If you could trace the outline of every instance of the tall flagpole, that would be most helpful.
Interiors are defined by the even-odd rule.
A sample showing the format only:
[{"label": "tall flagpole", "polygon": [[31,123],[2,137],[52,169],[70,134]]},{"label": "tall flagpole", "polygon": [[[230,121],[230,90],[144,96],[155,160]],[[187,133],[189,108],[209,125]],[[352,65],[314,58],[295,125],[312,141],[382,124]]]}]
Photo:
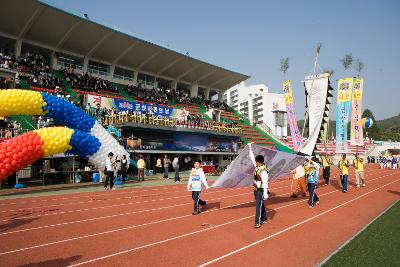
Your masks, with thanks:
[{"label": "tall flagpole", "polygon": [[[321,47],[321,43],[318,43],[316,51],[316,56],[314,62],[312,77],[311,87],[310,89],[310,93],[312,92],[315,78],[316,73],[316,69],[319,57]],[[302,136],[304,136],[304,134],[306,122],[308,119],[309,115],[306,109],[306,117],[304,121],[302,133]]]}]

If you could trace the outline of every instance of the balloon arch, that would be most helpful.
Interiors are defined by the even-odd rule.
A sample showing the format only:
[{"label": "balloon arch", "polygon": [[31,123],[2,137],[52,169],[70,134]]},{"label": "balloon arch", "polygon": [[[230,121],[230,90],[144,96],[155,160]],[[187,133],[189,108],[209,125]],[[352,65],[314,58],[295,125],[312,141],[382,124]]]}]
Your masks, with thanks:
[{"label": "balloon arch", "polygon": [[66,126],[64,127],[49,127],[28,132],[4,142],[0,144],[0,163],[2,167],[0,170],[0,179],[3,179],[41,158],[60,153],[66,153],[73,154],[86,159],[91,163],[100,169],[104,169],[105,165],[105,160],[109,152],[112,152],[118,156],[126,155],[129,162],[129,153],[95,120],[79,108],[60,98],[44,93],[32,91],[16,89],[9,89],[7,90],[0,90],[0,116],[25,115],[45,115],[48,117],[53,118],[56,124]]}]

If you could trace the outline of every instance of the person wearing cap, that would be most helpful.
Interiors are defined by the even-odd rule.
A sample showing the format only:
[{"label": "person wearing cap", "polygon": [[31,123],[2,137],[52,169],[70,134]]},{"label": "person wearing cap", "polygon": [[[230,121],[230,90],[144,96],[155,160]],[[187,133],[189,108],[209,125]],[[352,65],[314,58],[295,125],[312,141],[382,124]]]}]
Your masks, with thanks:
[{"label": "person wearing cap", "polygon": [[264,162],[264,157],[261,155],[257,155],[255,158],[252,148],[251,143],[249,143],[249,156],[255,168],[253,187],[256,204],[255,223],[254,228],[260,228],[262,224],[264,224],[267,220],[267,215],[264,201],[268,198],[269,194],[268,193],[268,178],[269,180],[267,168]]},{"label": "person wearing cap", "polygon": [[320,200],[316,192],[318,180],[318,176],[320,167],[319,164],[314,161],[309,157],[307,157],[307,163],[306,161],[307,168],[308,170],[306,175],[308,192],[309,192],[309,198],[308,205],[309,203],[309,208],[313,208],[314,206],[319,204]]},{"label": "person wearing cap", "polygon": [[348,168],[350,167],[350,163],[349,162],[346,158],[346,154],[343,154],[342,158],[343,159],[339,161],[338,165],[340,172],[340,176],[342,187],[343,194],[347,192],[348,176],[349,173]]},{"label": "person wearing cap", "polygon": [[359,182],[361,178],[362,186],[365,187],[364,171],[363,164],[363,159],[359,157],[359,155],[357,152],[355,155],[355,159],[353,160],[353,164],[355,169],[356,187],[357,188],[361,187],[360,186]]}]

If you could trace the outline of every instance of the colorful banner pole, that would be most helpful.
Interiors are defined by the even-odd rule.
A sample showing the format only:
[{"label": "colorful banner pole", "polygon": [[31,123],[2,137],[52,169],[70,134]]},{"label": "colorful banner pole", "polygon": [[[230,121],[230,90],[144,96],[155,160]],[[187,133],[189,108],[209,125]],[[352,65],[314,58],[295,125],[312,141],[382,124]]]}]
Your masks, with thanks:
[{"label": "colorful banner pole", "polygon": [[352,97],[353,96],[352,104],[351,125],[350,139],[352,144],[355,145],[363,145],[363,141],[362,118],[362,108],[363,86],[363,79],[361,78],[355,78],[354,80]]},{"label": "colorful banner pole", "polygon": [[346,78],[338,80],[338,94],[337,101],[336,124],[336,153],[347,153],[348,149],[347,138],[347,124],[349,120],[350,107],[352,96],[353,82],[353,78]]},{"label": "colorful banner pole", "polygon": [[290,80],[286,80],[288,81],[283,82],[283,87],[285,100],[286,108],[292,139],[293,146],[293,150],[297,152],[300,148],[302,144],[301,139],[301,135],[298,128],[295,113],[295,109],[293,99],[293,95],[291,87]]}]

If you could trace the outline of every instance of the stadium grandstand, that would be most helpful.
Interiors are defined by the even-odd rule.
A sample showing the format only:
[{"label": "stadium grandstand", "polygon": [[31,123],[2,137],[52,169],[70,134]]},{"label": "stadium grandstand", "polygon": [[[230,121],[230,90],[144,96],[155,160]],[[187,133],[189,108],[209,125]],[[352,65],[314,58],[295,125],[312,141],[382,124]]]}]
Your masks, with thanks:
[{"label": "stadium grandstand", "polygon": [[[238,152],[242,145],[251,142],[285,151],[292,151],[288,147],[274,138],[262,129],[252,125],[249,120],[243,117],[222,101],[223,92],[250,77],[247,75],[223,68],[113,29],[90,20],[67,12],[38,1],[18,1],[4,0],[3,5],[9,10],[0,17],[0,75],[1,89],[16,88],[46,92],[63,98],[83,109],[110,130],[134,157],[144,153],[151,168],[155,168],[156,159],[167,154],[171,157],[179,154],[181,160],[199,157],[206,163],[218,167],[225,167]],[[51,118],[20,115],[1,119],[1,140],[13,137],[29,130],[54,125]]]}]

